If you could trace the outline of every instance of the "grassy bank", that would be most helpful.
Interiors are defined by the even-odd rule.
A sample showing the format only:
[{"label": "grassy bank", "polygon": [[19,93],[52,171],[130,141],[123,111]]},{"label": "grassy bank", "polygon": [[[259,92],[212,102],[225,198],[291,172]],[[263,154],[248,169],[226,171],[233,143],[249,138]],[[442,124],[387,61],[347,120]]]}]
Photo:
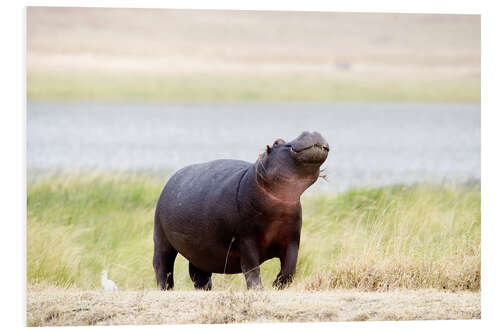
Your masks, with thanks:
[{"label": "grassy bank", "polygon": [[253,76],[188,74],[183,75],[121,74],[73,71],[69,72],[29,72],[27,78],[27,96],[30,101],[79,101],[83,100],[102,101],[118,100],[133,101],[399,101],[430,102],[476,102],[480,100],[480,81],[479,77],[467,78],[458,78],[420,79],[363,77],[357,78],[332,75],[316,75],[310,74]]},{"label": "grassy bank", "polygon": [[[356,189],[336,195],[318,194],[303,197],[303,228],[296,279],[292,288],[296,290],[323,290],[339,287],[363,290],[388,290],[396,288],[434,288],[456,290],[478,290],[480,286],[480,189],[476,187],[442,187],[421,185],[414,187],[399,186],[373,189]],[[152,265],[152,229],[155,204],[164,183],[143,175],[125,174],[61,174],[57,176],[28,180],[27,265],[28,283],[87,289],[100,289],[100,271],[105,267],[120,289],[155,288],[154,272]],[[245,290],[243,275],[217,275],[213,278],[215,290]],[[174,271],[176,290],[193,290],[187,271],[187,261],[178,255]],[[275,259],[262,264],[261,271],[264,285],[268,289],[279,269],[279,261]]]}]

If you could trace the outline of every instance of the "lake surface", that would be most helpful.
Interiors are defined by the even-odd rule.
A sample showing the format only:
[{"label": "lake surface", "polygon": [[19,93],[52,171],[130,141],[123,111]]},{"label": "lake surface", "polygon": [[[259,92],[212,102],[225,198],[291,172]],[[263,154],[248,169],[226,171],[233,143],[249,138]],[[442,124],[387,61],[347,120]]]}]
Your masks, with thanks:
[{"label": "lake surface", "polygon": [[27,107],[27,165],[29,173],[35,170],[70,169],[131,170],[169,173],[189,164],[224,158],[240,159],[253,162],[266,146],[278,138],[292,140],[305,130],[320,132],[330,144],[331,152],[324,166],[329,180],[319,179],[311,190],[339,191],[355,186],[374,186],[400,183],[411,184],[417,182],[467,182],[480,180],[480,104],[354,103],[262,103],[234,104],[180,104],[58,103],[29,103]]}]

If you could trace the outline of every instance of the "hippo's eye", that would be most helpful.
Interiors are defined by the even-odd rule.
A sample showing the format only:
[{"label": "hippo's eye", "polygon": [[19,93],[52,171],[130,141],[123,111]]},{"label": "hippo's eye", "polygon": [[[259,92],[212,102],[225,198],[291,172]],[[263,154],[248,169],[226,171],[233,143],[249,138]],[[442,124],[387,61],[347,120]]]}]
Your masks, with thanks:
[{"label": "hippo's eye", "polygon": [[273,147],[274,148],[275,148],[284,143],[285,143],[285,141],[281,139],[278,139],[274,142]]}]

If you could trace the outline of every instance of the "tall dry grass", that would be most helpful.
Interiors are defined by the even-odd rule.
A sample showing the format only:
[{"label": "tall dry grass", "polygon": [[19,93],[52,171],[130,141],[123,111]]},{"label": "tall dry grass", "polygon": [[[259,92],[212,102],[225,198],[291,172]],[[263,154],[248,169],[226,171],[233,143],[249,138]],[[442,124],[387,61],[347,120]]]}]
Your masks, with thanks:
[{"label": "tall dry grass", "polygon": [[[341,287],[365,290],[387,290],[397,288],[434,288],[456,290],[478,290],[480,286],[480,187],[418,185],[410,187],[398,186],[370,189],[355,189],[339,194],[323,194],[305,195],[303,199],[303,226],[296,278],[292,287],[296,290],[322,290]],[[100,289],[100,271],[106,268],[120,289],[155,288],[154,270],[151,263],[153,248],[152,235],[154,210],[157,199],[166,180],[159,181],[148,176],[135,174],[69,173],[28,180],[27,221],[27,271],[29,284],[46,284],[62,287],[72,286],[84,289]],[[226,275],[214,274],[214,290],[245,290],[243,275]],[[174,268],[175,286],[177,290],[193,290],[187,269],[187,261],[179,254]],[[262,281],[268,289],[279,270],[279,260],[273,259],[261,265]]]},{"label": "tall dry grass", "polygon": [[305,203],[305,224],[301,256],[305,265],[300,267],[306,288],[317,289],[342,287],[372,290],[386,290],[392,288],[417,288],[426,287],[459,290],[469,289],[476,290],[480,288],[480,188],[440,187],[422,185],[414,187],[400,186],[367,190],[354,190],[335,197],[323,196],[308,198]]}]

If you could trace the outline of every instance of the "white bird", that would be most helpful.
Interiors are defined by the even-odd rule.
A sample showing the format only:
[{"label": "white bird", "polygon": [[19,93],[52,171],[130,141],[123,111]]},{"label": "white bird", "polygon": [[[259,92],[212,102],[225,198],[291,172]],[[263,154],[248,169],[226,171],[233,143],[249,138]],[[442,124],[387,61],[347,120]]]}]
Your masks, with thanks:
[{"label": "white bird", "polygon": [[102,271],[101,280],[101,284],[105,291],[111,291],[118,290],[118,289],[115,283],[107,278],[107,271],[105,270]]}]

